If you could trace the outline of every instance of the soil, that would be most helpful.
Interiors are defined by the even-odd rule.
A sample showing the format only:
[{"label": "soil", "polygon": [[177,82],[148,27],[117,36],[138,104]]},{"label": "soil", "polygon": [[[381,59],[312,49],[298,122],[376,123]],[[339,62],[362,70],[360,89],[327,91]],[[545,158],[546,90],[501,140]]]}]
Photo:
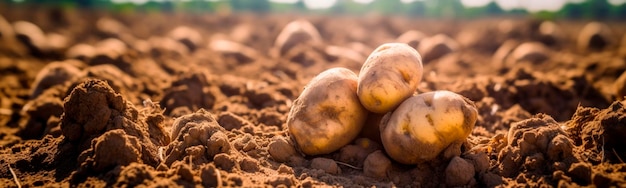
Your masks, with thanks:
[{"label": "soil", "polygon": [[[257,187],[306,187],[329,186],[354,187],[438,187],[449,186],[494,187],[498,186],[541,187],[571,186],[626,187],[626,110],[625,92],[626,42],[620,43],[626,30],[624,23],[605,20],[608,31],[594,33],[589,29],[582,29],[590,21],[555,21],[552,30],[543,29],[542,21],[524,18],[487,18],[471,20],[441,20],[369,15],[360,17],[350,16],[157,13],[114,13],[32,7],[0,7],[0,184],[7,187],[68,186],[100,187],[109,186]],[[345,67],[357,73],[365,59],[378,44],[400,41],[414,45],[424,57],[424,75],[417,92],[449,90],[460,94],[475,102],[480,114],[473,132],[460,147],[460,153],[442,153],[441,159],[416,165],[404,165],[389,159],[375,133],[367,133],[333,153],[316,156],[303,156],[291,143],[285,124],[291,106],[309,80],[322,71],[334,67]],[[309,20],[319,32],[319,38],[287,46],[273,46],[284,25],[296,19]],[[374,114],[368,118],[367,124],[377,125],[381,117]],[[411,29],[420,33],[397,38]]]}]

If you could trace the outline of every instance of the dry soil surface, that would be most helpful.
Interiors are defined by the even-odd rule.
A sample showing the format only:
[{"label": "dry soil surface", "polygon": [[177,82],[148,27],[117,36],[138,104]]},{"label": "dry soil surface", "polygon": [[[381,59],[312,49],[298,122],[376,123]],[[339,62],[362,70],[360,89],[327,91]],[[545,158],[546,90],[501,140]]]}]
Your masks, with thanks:
[{"label": "dry soil surface", "polygon": [[[28,7],[0,7],[0,181],[0,185],[11,187],[19,186],[161,186],[208,187],[231,186],[306,187],[329,186],[356,187],[431,187],[454,186],[484,187],[505,186],[569,186],[626,187],[626,102],[622,99],[626,92],[626,44],[624,23],[608,21],[588,25],[589,21],[566,21],[546,22],[517,18],[495,18],[471,20],[436,20],[373,15],[359,16],[265,15],[239,14],[110,13]],[[449,90],[460,94],[475,102],[480,115],[475,128],[458,153],[443,153],[438,160],[416,165],[404,165],[388,159],[377,136],[365,134],[334,153],[317,156],[302,156],[291,143],[285,124],[291,105],[312,77],[329,68],[344,67],[357,72],[373,49],[386,42],[405,42],[416,48],[424,59],[424,75],[417,92]],[[321,37],[299,41],[289,46],[275,46],[275,41],[285,24],[297,19],[309,20],[319,32]],[[366,124],[376,127],[381,118],[371,117]]]}]

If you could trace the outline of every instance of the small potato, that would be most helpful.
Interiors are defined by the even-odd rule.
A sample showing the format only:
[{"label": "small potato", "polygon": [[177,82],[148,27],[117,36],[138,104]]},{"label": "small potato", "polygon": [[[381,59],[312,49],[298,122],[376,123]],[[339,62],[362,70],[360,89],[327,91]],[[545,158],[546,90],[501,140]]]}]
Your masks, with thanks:
[{"label": "small potato", "polygon": [[448,36],[444,34],[438,34],[431,37],[424,39],[419,43],[418,50],[421,54],[423,59],[427,63],[451,53],[458,51],[459,46],[458,42]]},{"label": "small potato", "polygon": [[299,44],[309,44],[314,45],[322,43],[322,39],[319,32],[312,23],[306,20],[299,19],[301,20],[295,20],[287,24],[280,33],[277,37],[275,41],[275,47],[278,51],[280,55],[284,55],[295,46]]},{"label": "small potato", "polygon": [[507,59],[506,66],[511,68],[515,64],[521,62],[529,62],[533,63],[538,64],[545,61],[549,59],[551,51],[549,48],[542,43],[538,42],[526,42],[521,44],[512,51],[509,58]]},{"label": "small potato", "polygon": [[200,47],[204,40],[203,37],[202,32],[201,34],[198,30],[185,26],[179,26],[170,31],[169,36],[173,39],[178,41],[183,44],[191,51],[193,51]]},{"label": "small potato", "polygon": [[24,21],[17,21],[13,23],[13,28],[14,32],[20,41],[21,41],[30,48],[35,48],[35,50],[42,50],[46,48],[48,44],[46,42],[46,36],[44,31],[38,26],[30,22]]},{"label": "small potato", "polygon": [[391,111],[396,107],[404,100],[412,95],[417,88],[422,78],[423,70],[421,55],[413,48],[403,43],[387,43],[380,46],[371,53],[361,68],[359,76],[357,94],[364,107],[370,111],[376,113],[385,113]]},{"label": "small potato", "polygon": [[409,164],[415,164],[432,160],[451,144],[464,141],[470,134],[475,124],[477,117],[477,111],[473,102],[462,96],[449,91],[436,91],[421,94],[411,97],[406,100],[394,111],[387,114],[383,119],[381,123],[381,139],[385,149],[389,156],[400,163]]},{"label": "small potato", "polygon": [[350,70],[345,68],[332,68],[321,73],[311,80],[298,98],[294,102],[289,113],[287,121],[288,130],[292,138],[302,153],[309,155],[327,154],[339,149],[353,140],[358,134],[362,128],[368,112],[360,103],[356,94],[357,78],[356,74]]},{"label": "small potato", "polygon": [[539,40],[543,43],[549,46],[560,45],[566,37],[561,28],[561,27],[552,21],[547,20],[542,22],[539,26]]},{"label": "small potato", "polygon": [[414,30],[409,30],[399,36],[396,40],[396,41],[401,43],[405,43],[414,48],[416,48],[418,47],[420,42],[427,37],[425,34],[420,31]]},{"label": "small potato", "polygon": [[578,35],[577,42],[577,47],[580,52],[593,51],[600,51],[608,47],[615,45],[616,37],[615,39],[614,34],[610,27],[604,23],[598,22],[590,22],[583,27],[580,31]]},{"label": "small potato", "polygon": [[253,62],[260,54],[254,49],[239,43],[231,41],[224,39],[213,39],[209,44],[209,48],[226,56],[234,57],[238,62],[242,63],[246,63]]}]

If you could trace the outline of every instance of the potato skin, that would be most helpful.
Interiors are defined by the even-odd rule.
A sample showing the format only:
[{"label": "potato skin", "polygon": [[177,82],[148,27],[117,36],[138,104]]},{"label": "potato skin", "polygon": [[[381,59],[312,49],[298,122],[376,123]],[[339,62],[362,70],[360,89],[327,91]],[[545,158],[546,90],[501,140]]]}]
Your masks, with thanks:
[{"label": "potato skin", "polygon": [[422,79],[423,68],[421,55],[413,48],[403,43],[387,43],[378,47],[371,53],[362,67],[359,74],[357,93],[361,102],[365,108],[372,112],[383,114],[388,112],[394,109],[404,100],[409,97],[414,93]]},{"label": "potato skin", "polygon": [[394,111],[387,114],[383,119],[381,123],[381,139],[385,149],[391,158],[401,163],[408,164],[415,164],[425,162],[435,158],[446,148],[452,143],[464,141],[469,135],[474,127],[477,117],[477,111],[473,102],[462,96],[449,91],[436,91],[421,94],[411,97],[406,100]]},{"label": "potato skin", "polygon": [[356,74],[350,70],[345,68],[331,68],[321,73],[311,80],[300,95],[294,102],[287,119],[288,132],[301,152],[307,155],[312,155],[327,154],[337,150],[352,141],[358,134],[361,130],[365,121],[368,112],[360,103],[356,94],[357,78]]}]

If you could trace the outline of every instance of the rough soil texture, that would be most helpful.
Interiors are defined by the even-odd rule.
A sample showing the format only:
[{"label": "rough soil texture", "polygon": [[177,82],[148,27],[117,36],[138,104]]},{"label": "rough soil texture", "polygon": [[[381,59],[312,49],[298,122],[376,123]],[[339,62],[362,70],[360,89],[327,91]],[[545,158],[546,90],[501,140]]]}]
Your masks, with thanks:
[{"label": "rough soil texture", "polygon": [[[160,186],[209,187],[230,186],[313,187],[322,185],[352,187],[432,187],[455,186],[484,187],[506,186],[553,187],[569,186],[626,187],[626,103],[623,99],[626,79],[626,40],[620,44],[626,30],[623,23],[605,22],[611,32],[595,33],[583,28],[588,22],[568,21],[555,22],[558,32],[539,31],[540,21],[516,18],[496,18],[473,20],[427,20],[380,16],[350,17],[296,16],[312,23],[319,34],[274,45],[281,30],[295,17],[275,15],[233,15],[153,14],[149,13],[123,14],[71,11],[33,7],[11,8],[0,5],[0,173],[0,185],[9,187],[26,186]],[[380,44],[393,41],[409,43],[424,55],[424,78],[417,91],[451,90],[474,101],[480,113],[475,129],[458,153],[442,153],[440,159],[416,165],[404,165],[391,160],[385,153],[377,133],[364,133],[349,144],[330,154],[315,156],[302,156],[293,145],[286,130],[287,115],[293,102],[313,76],[331,67],[344,67],[357,72],[369,53]],[[371,114],[366,123],[376,125],[382,117]]]}]

